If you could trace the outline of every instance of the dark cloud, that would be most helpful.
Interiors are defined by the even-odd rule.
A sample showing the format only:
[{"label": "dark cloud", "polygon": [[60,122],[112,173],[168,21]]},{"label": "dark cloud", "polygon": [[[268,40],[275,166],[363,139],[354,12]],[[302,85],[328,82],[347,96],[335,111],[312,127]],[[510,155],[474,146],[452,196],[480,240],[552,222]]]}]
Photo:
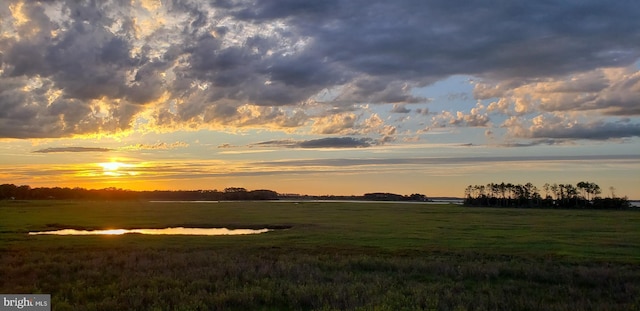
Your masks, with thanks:
[{"label": "dark cloud", "polygon": [[281,147],[294,147],[299,143],[293,140],[269,140],[271,141],[267,141],[256,143],[249,146],[256,146],[263,147],[267,146],[268,147],[272,146]]},{"label": "dark cloud", "polygon": [[[404,105],[394,104],[392,109],[391,112],[394,113],[407,113],[411,112],[411,109],[406,108],[406,106]],[[417,111],[420,113],[421,110]]]},{"label": "dark cloud", "polygon": [[369,138],[338,137],[328,137],[330,138],[325,138],[301,141],[289,140],[276,140],[257,143],[253,146],[272,146],[292,148],[311,148],[309,149],[318,148],[364,148],[369,147],[373,144],[373,140]]},{"label": "dark cloud", "polygon": [[72,153],[81,152],[108,152],[114,150],[112,149],[107,148],[89,147],[51,147],[49,148],[41,149],[33,151],[33,153],[55,153],[74,152]]},{"label": "dark cloud", "polygon": [[612,123],[599,121],[601,122],[593,122],[584,124],[580,123],[568,125],[560,124],[551,124],[547,126],[533,127],[528,135],[533,138],[569,139],[605,140],[609,139],[631,137],[640,137],[640,124],[627,122],[618,122]]},{"label": "dark cloud", "polygon": [[419,109],[415,109],[415,112],[421,115],[428,115],[430,112],[428,108],[417,108]]},{"label": "dark cloud", "polygon": [[291,18],[301,20],[307,20],[312,19],[315,21],[322,21],[324,16],[335,14],[335,10],[343,8],[338,0],[319,1],[283,0],[281,1],[239,1],[240,5],[234,6],[234,15],[242,19],[249,19],[258,21],[262,20],[281,19]]},{"label": "dark cloud", "polygon": [[284,19],[301,33],[314,39],[314,46],[321,50],[323,55],[353,70],[373,76],[394,76],[415,81],[428,81],[428,77],[456,74],[481,74],[531,76],[555,74],[588,69],[604,65],[624,65],[635,61],[640,55],[635,43],[639,35],[635,30],[640,26],[635,14],[640,8],[639,4],[630,2],[614,5],[600,1],[572,1],[559,3],[521,2],[505,2],[489,7],[482,1],[468,1],[462,4],[448,1],[330,1],[317,11],[299,1],[279,0],[253,3],[253,14],[237,15],[259,21],[267,19]]},{"label": "dark cloud", "polygon": [[104,96],[111,98],[121,98],[126,97],[128,87],[127,82],[126,71],[134,69],[133,64],[134,60],[129,58],[129,43],[124,38],[118,37],[103,26],[100,19],[95,23],[88,23],[76,20],[69,27],[67,31],[63,32],[57,40],[53,40],[45,46],[43,51],[46,64],[41,70],[47,69],[51,72],[43,72],[55,82],[55,86],[64,90],[66,96],[82,100],[98,99]]},{"label": "dark cloud", "polygon": [[516,142],[501,144],[500,147],[529,147],[543,145],[555,145],[562,144],[566,143],[566,140],[550,139],[538,139],[533,141],[525,142]]},{"label": "dark cloud", "polygon": [[335,137],[331,138],[324,138],[300,142],[299,145],[302,148],[356,148],[367,147],[371,146],[371,139],[364,138],[358,139],[350,137]]},{"label": "dark cloud", "polygon": [[[542,1],[510,1],[488,4],[482,1],[453,2],[444,0],[430,1],[335,0],[321,1],[288,0],[254,1],[249,0],[196,2],[179,1],[163,4],[159,12],[144,12],[128,1],[60,1],[25,1],[20,12],[26,19],[18,23],[13,20],[11,10],[0,10],[0,20],[9,21],[0,42],[0,137],[30,138],[67,136],[101,132],[118,132],[132,128],[136,117],[147,109],[154,109],[154,118],[146,121],[155,126],[198,126],[203,123],[225,125],[261,127],[268,124],[295,128],[305,124],[305,115],[277,116],[275,124],[271,118],[279,110],[262,110],[260,114],[247,115],[239,108],[246,104],[267,107],[295,106],[314,101],[321,92],[331,90],[336,97],[327,101],[329,105],[350,106],[357,104],[397,104],[395,112],[408,113],[404,104],[430,102],[412,91],[453,75],[466,74],[494,81],[555,77],[610,66],[627,66],[640,59],[640,18],[640,1],[607,2],[599,0],[567,1],[556,3]],[[611,92],[579,107],[582,111],[594,105],[613,115],[638,114],[634,78],[629,83],[611,86]],[[601,88],[601,83],[595,80],[583,85],[567,85],[555,92]],[[470,126],[485,126],[488,118],[464,120]],[[160,98],[166,105],[153,106]],[[567,108],[547,105],[549,110]],[[144,13],[152,18],[144,24]],[[340,133],[328,130],[320,133]]]}]

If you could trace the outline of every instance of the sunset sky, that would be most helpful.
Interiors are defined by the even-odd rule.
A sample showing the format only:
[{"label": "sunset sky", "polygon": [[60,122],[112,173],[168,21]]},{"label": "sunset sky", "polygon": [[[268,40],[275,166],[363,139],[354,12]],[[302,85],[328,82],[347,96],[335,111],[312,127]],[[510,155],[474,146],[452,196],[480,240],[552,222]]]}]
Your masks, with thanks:
[{"label": "sunset sky", "polygon": [[359,195],[368,192],[421,193],[430,196],[463,196],[466,185],[500,182],[545,184],[587,181],[598,183],[607,197],[614,186],[616,195],[640,198],[640,1],[571,0],[567,1],[274,0],[68,1],[3,1],[0,5],[0,182],[21,185],[96,188],[114,187],[134,190],[221,189],[228,187],[270,189],[282,193]]}]

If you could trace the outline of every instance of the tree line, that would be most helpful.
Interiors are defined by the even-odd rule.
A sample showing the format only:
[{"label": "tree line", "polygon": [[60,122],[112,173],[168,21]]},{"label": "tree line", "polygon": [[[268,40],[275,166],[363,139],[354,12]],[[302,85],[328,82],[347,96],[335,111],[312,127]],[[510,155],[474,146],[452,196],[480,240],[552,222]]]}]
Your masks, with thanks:
[{"label": "tree line", "polygon": [[540,193],[540,189],[531,183],[521,184],[503,183],[490,183],[486,185],[470,185],[465,188],[465,195],[464,204],[468,206],[499,207],[531,207],[554,208],[585,208],[608,209],[622,209],[631,207],[630,203],[627,197],[616,197],[614,188],[610,186],[610,197],[601,197],[602,190],[598,184],[592,182],[582,181],[575,185],[569,184],[553,184],[545,183],[542,188],[544,196]]},{"label": "tree line", "polygon": [[158,190],[152,191],[135,191],[116,188],[94,189],[88,189],[77,187],[73,188],[65,187],[42,187],[32,188],[27,185],[17,186],[13,184],[2,184],[0,187],[0,200],[28,200],[51,199],[76,199],[99,200],[186,200],[190,201],[205,200],[217,201],[224,200],[270,200],[278,198],[278,193],[270,190],[248,190],[244,188],[236,187],[225,188],[224,191],[212,190],[187,190],[165,191]]},{"label": "tree line", "polygon": [[72,188],[66,187],[44,187],[32,188],[27,185],[1,184],[0,189],[0,200],[33,200],[50,199],[73,200],[151,200],[174,201],[222,201],[245,200],[273,200],[282,199],[305,200],[359,200],[382,201],[409,201],[424,202],[428,201],[427,196],[422,194],[401,195],[390,193],[368,193],[361,196],[335,196],[331,195],[321,196],[315,196],[291,194],[280,194],[271,190],[250,190],[240,187],[227,187],[223,191],[213,190],[168,190],[140,191],[126,190],[118,188],[88,189],[77,187]]}]

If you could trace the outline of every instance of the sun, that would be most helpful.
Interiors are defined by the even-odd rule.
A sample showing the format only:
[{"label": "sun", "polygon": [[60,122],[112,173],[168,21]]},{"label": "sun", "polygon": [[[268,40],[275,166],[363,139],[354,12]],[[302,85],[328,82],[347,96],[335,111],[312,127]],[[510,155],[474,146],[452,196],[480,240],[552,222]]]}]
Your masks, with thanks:
[{"label": "sun", "polygon": [[99,163],[100,166],[106,171],[118,171],[121,167],[125,167],[126,165],[126,164],[118,162],[108,162],[104,163]]},{"label": "sun", "polygon": [[103,175],[110,176],[117,176],[136,175],[136,172],[131,170],[136,165],[114,161],[110,162],[97,163],[102,167],[103,171]]}]

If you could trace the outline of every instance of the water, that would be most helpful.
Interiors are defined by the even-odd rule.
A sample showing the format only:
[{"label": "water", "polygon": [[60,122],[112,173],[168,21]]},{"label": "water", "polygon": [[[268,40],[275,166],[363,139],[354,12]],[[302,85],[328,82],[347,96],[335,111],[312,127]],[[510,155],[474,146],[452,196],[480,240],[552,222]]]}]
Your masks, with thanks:
[{"label": "water", "polygon": [[461,199],[436,199],[424,202],[422,201],[387,201],[365,200],[345,200],[313,199],[283,199],[279,200],[270,200],[248,201],[200,201],[196,200],[190,201],[160,201],[156,200],[148,202],[153,203],[218,203],[225,202],[229,203],[246,202],[253,202],[284,203],[304,203],[308,202],[313,203],[389,203],[396,204],[400,203],[405,204],[428,204],[435,205],[448,204],[461,205],[464,201]]},{"label": "water", "polygon": [[238,229],[216,228],[195,228],[173,227],[172,228],[156,229],[119,229],[97,230],[86,230],[64,229],[52,231],[29,232],[29,235],[118,235],[135,233],[136,234],[161,235],[205,235],[209,236],[214,235],[237,235],[258,234],[270,231],[269,229]]}]

